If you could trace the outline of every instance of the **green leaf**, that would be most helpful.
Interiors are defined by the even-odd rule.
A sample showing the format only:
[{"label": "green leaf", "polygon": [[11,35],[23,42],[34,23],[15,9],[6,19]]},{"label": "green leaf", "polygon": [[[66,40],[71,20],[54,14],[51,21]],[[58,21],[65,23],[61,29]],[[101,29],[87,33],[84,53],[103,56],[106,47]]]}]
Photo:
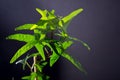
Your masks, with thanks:
[{"label": "green leaf", "polygon": [[38,53],[32,53],[32,54],[28,56],[28,59],[35,56],[35,57],[41,55]]},{"label": "green leaf", "polygon": [[63,48],[66,49],[72,45],[74,43],[71,41],[66,41],[62,43]]},{"label": "green leaf", "polygon": [[36,40],[40,40],[44,39],[46,35],[45,32],[40,31],[37,29],[33,31],[35,32],[34,33]]},{"label": "green leaf", "polygon": [[75,17],[76,16],[84,10],[81,8],[79,9],[78,9],[72,12],[68,15],[61,19],[65,22],[63,23],[65,23],[69,21]]},{"label": "green leaf", "polygon": [[43,80],[42,77],[43,76],[38,76],[38,78],[37,76],[38,80]]},{"label": "green leaf", "polygon": [[7,37],[6,39],[18,40],[19,41],[30,42],[35,40],[35,37],[32,35],[28,34],[24,34],[18,33],[20,34],[14,34]]},{"label": "green leaf", "polygon": [[41,65],[37,64],[35,64],[35,65],[40,72],[42,72],[43,67]]},{"label": "green leaf", "polygon": [[16,28],[14,29],[17,30],[29,30],[33,29],[33,26],[37,25],[35,24],[26,24],[19,26]]},{"label": "green leaf", "polygon": [[30,29],[31,30],[33,30],[37,28],[38,27],[35,23]]},{"label": "green leaf", "polygon": [[54,64],[55,63],[56,63],[60,56],[53,51],[53,53],[50,59],[50,66],[51,68]]},{"label": "green leaf", "polygon": [[71,22],[71,20],[63,24],[63,29],[67,34],[67,29],[69,25]]},{"label": "green leaf", "polygon": [[22,77],[22,79],[29,80],[30,80],[31,76],[26,76]]},{"label": "green leaf", "polygon": [[64,25],[63,23],[63,28],[67,33],[67,28],[73,18],[82,12],[84,10],[81,8],[79,9],[78,9],[72,12],[68,15],[63,18],[62,18]]},{"label": "green leaf", "polygon": [[48,19],[50,20],[56,18],[55,13],[54,15],[55,11],[56,10],[53,10],[49,12],[48,10]]},{"label": "green leaf", "polygon": [[80,65],[82,64],[73,58],[73,57],[66,53],[64,53],[60,55],[65,58],[69,61],[82,72],[84,72],[86,75],[86,72],[82,65]]},{"label": "green leaf", "polygon": [[50,59],[50,66],[52,67],[54,63],[58,60],[60,56],[64,51],[66,49],[72,44],[72,41],[66,41],[62,43],[62,47],[61,44],[57,44],[57,43],[53,46],[55,47],[51,47],[53,48],[53,53]]},{"label": "green leaf", "polygon": [[51,56],[50,57],[50,67],[52,67],[54,63],[58,60],[60,56],[56,53],[54,49],[49,43],[43,42],[43,44],[48,46],[52,51],[53,52]]},{"label": "green leaf", "polygon": [[43,59],[44,61],[45,59],[45,55],[43,49],[44,46],[42,44],[38,43],[35,45],[35,46],[39,53]]},{"label": "green leaf", "polygon": [[40,40],[41,40],[45,38],[46,34],[41,33],[40,36]]},{"label": "green leaf", "polygon": [[36,76],[37,78],[37,73],[36,72],[32,72],[31,75],[31,80],[35,80]]},{"label": "green leaf", "polygon": [[40,14],[41,14],[42,17],[40,18],[43,20],[47,20],[47,10],[42,10],[38,8],[36,8],[36,11]]},{"label": "green leaf", "polygon": [[30,42],[28,43],[23,46],[15,53],[10,62],[10,63],[14,63],[12,62],[16,61],[16,59],[17,59],[29,50],[37,43],[35,42]]}]

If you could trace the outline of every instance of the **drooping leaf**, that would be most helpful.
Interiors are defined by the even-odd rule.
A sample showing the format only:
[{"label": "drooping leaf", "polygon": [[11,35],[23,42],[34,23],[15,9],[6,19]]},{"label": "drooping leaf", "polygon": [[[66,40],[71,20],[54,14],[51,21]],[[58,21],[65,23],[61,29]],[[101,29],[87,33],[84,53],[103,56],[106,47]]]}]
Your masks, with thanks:
[{"label": "drooping leaf", "polygon": [[7,37],[6,39],[18,40],[19,41],[30,42],[35,40],[35,37],[32,35],[28,34],[24,34],[18,33],[20,34],[14,34]]},{"label": "drooping leaf", "polygon": [[84,72],[86,75],[86,72],[82,65],[80,65],[82,64],[73,58],[73,57],[66,53],[64,53],[60,55],[65,58],[69,61],[82,72]]},{"label": "drooping leaf", "polygon": [[13,63],[15,61],[21,56],[33,47],[36,43],[36,40],[35,42],[31,42],[27,43],[18,50],[14,55],[10,61],[10,63]]},{"label": "drooping leaf", "polygon": [[38,43],[35,45],[35,46],[39,53],[43,59],[44,61],[45,59],[45,55],[43,49],[44,46],[42,44]]},{"label": "drooping leaf", "polygon": [[28,30],[32,29],[34,25],[37,25],[35,24],[25,24],[20,26],[19,26],[14,29],[17,30]]},{"label": "drooping leaf", "polygon": [[82,42],[82,45],[86,47],[89,51],[90,49],[90,48],[88,44],[79,39],[71,37],[68,38],[72,40],[79,41],[81,44]]}]

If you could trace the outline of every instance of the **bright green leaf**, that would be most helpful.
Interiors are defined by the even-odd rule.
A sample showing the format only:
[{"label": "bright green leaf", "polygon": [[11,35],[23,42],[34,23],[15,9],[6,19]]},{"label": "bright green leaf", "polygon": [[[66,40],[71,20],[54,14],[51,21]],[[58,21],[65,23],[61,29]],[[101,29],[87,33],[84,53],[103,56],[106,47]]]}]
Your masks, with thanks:
[{"label": "bright green leaf", "polygon": [[31,80],[35,80],[36,77],[37,79],[37,73],[36,72],[32,72],[31,75]]},{"label": "bright green leaf", "polygon": [[51,67],[55,64],[53,63],[57,63],[56,62],[59,58],[60,56],[54,52],[53,52],[52,56],[50,58],[50,65]]},{"label": "bright green leaf", "polygon": [[81,8],[79,9],[78,9],[72,12],[68,15],[61,19],[65,22],[63,23],[65,23],[69,21],[75,17],[76,16],[84,10]]},{"label": "bright green leaf", "polygon": [[28,43],[23,46],[15,53],[10,62],[10,63],[14,63],[12,62],[16,61],[16,59],[17,59],[29,50],[37,43],[35,42],[30,42]]},{"label": "bright green leaf", "polygon": [[33,28],[33,26],[37,24],[25,24],[20,26],[19,25],[16,29],[15,27],[15,30],[30,30],[32,26]]},{"label": "bright green leaf", "polygon": [[30,42],[35,40],[35,37],[32,35],[28,34],[24,34],[18,33],[20,34],[14,34],[7,37],[6,39],[18,40],[19,41]]},{"label": "bright green leaf", "polygon": [[48,19],[47,16],[47,10],[42,10],[38,8],[36,8],[36,11],[40,14],[41,14],[42,17],[40,18],[43,20],[47,20]]},{"label": "bright green leaf", "polygon": [[44,39],[46,35],[47,34],[42,34],[41,32],[40,36],[40,40]]},{"label": "bright green leaf", "polygon": [[62,43],[63,48],[66,49],[72,45],[74,43],[71,41],[66,41]]},{"label": "bright green leaf", "polygon": [[55,13],[54,15],[55,10],[52,10],[50,13],[48,10],[48,19],[50,20],[56,18]]},{"label": "bright green leaf", "polygon": [[38,43],[35,45],[35,46],[39,53],[43,59],[44,61],[45,59],[45,55],[43,49],[44,46],[42,44]]},{"label": "bright green leaf", "polygon": [[36,24],[34,25],[29,29],[32,30],[33,30],[37,28],[38,26]]},{"label": "bright green leaf", "polygon": [[66,31],[67,31],[67,28],[72,19],[83,11],[83,9],[81,8],[79,9],[78,9],[72,12],[68,15],[63,18],[62,19],[64,23],[63,29]]},{"label": "bright green leaf", "polygon": [[66,53],[64,53],[60,55],[62,56],[72,63],[73,65],[77,67],[80,71],[85,73],[86,75],[86,72],[83,67],[80,63],[81,62],[79,62],[73,58],[73,57]]}]

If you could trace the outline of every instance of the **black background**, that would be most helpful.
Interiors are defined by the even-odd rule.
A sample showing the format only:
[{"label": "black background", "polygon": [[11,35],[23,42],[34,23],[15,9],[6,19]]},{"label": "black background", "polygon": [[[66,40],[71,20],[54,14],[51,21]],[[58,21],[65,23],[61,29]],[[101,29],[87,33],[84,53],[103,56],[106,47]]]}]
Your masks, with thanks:
[{"label": "black background", "polygon": [[68,31],[70,35],[78,38],[86,42],[90,45],[91,49],[91,51],[89,51],[79,43],[75,41],[75,44],[69,48],[68,52],[78,60],[79,60],[84,67],[88,73],[87,75],[82,74],[81,72],[76,69],[73,65],[66,60],[62,58],[56,63],[53,69],[54,74],[52,74],[56,77],[55,80],[120,80],[120,41],[120,35],[119,37],[120,31],[120,1],[118,0],[1,0],[0,3],[0,79],[3,80],[12,80],[13,76],[15,80],[19,80],[19,78],[25,74],[28,74],[28,72],[22,71],[22,69],[21,65],[9,64],[9,61],[15,52],[22,44],[23,43],[12,41],[6,40],[5,37],[11,34],[15,33],[14,28],[20,25],[27,23],[36,23],[40,16],[35,10],[36,6],[42,9],[46,9],[50,10],[54,9],[56,10],[56,14],[64,16],[74,10],[83,7],[84,11],[74,19],[69,27]]}]

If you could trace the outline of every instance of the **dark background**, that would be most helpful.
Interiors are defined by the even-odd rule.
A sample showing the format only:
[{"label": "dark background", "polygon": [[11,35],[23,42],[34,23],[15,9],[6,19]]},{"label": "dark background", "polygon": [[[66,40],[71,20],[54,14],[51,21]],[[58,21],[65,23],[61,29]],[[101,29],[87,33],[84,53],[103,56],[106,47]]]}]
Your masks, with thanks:
[{"label": "dark background", "polygon": [[74,67],[71,63],[66,60],[62,58],[56,63],[53,69],[54,74],[52,74],[56,77],[55,80],[120,80],[120,35],[119,37],[120,31],[120,1],[118,0],[1,0],[0,3],[0,79],[3,80],[12,80],[12,76],[16,80],[17,80],[27,72],[23,71],[22,70],[21,65],[9,64],[9,61],[15,52],[21,45],[21,43],[13,41],[5,40],[5,37],[11,34],[15,33],[14,28],[20,25],[27,23],[36,23],[40,16],[35,10],[36,6],[42,9],[46,9],[50,10],[54,9],[56,10],[56,14],[65,16],[66,15],[72,11],[81,7],[85,10],[79,15],[75,18],[69,27],[68,31],[70,35],[78,38],[88,43],[91,47],[91,51],[89,51],[79,43],[77,42],[68,50],[72,56],[73,56],[78,60],[79,60],[84,67],[88,73],[87,75],[82,74],[81,72]]}]

